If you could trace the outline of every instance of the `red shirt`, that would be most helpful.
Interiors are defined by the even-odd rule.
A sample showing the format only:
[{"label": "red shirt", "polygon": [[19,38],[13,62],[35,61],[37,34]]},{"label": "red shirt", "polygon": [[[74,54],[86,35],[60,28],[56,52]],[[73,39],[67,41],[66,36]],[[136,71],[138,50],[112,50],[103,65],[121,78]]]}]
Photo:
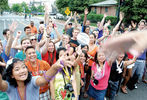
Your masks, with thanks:
[{"label": "red shirt", "polygon": [[43,60],[49,63],[50,67],[51,66],[56,62],[56,51],[53,53],[45,52],[47,53],[43,55],[42,53],[42,60]]}]

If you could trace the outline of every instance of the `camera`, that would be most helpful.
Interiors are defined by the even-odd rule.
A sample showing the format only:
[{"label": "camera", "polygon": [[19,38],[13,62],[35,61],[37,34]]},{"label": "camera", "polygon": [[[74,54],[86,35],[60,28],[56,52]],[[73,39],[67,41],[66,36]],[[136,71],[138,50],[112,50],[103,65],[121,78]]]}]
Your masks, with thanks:
[{"label": "camera", "polygon": [[70,92],[73,92],[74,91],[71,83],[67,83],[69,84],[65,84],[64,88]]},{"label": "camera", "polygon": [[94,78],[93,81],[94,85],[98,85],[99,81],[98,80]]}]

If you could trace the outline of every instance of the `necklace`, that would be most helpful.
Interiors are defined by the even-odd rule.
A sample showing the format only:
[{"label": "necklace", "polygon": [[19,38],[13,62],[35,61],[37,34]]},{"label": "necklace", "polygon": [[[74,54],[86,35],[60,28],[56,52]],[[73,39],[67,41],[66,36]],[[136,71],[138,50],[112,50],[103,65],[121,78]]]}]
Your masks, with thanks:
[{"label": "necklace", "polygon": [[37,64],[36,68],[37,66],[37,71],[35,71],[34,72],[33,67],[30,62],[29,60],[30,69],[31,73],[32,71],[32,76],[36,76],[40,75],[39,70],[39,66],[40,68],[38,60],[36,60],[36,66]]}]

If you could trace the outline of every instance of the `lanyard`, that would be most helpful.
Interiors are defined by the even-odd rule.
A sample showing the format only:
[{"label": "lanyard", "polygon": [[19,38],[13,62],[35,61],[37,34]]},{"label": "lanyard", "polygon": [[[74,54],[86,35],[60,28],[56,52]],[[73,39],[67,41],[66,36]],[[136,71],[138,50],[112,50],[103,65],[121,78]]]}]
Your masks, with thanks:
[{"label": "lanyard", "polygon": [[[21,100],[20,92],[18,88],[17,87],[17,91],[19,100]],[[26,100],[26,85],[25,87],[25,91],[24,100]]]},{"label": "lanyard", "polygon": [[122,74],[122,68],[121,68],[123,64],[123,61],[121,61],[121,63],[119,65],[117,60],[116,60],[117,69],[116,69],[120,75],[121,72]]},{"label": "lanyard", "polygon": [[[33,72],[33,67],[31,65],[30,60],[29,63],[31,69],[29,70],[32,72],[32,76],[37,76],[40,75],[39,70],[40,65],[39,64],[38,60],[36,60],[37,65],[36,68],[37,66],[37,71],[35,72]],[[37,75],[36,74],[37,72]]]},{"label": "lanyard", "polygon": [[[71,79],[71,78],[69,74],[70,73],[66,71],[64,67],[63,70],[65,74],[68,78],[70,81]],[[71,70],[71,74],[72,72],[72,67],[70,68]]]},{"label": "lanyard", "polygon": [[105,71],[105,64],[103,65],[102,70],[100,68],[97,63],[96,65],[97,69],[97,73],[95,75],[97,80],[98,79],[99,80],[104,77]]}]

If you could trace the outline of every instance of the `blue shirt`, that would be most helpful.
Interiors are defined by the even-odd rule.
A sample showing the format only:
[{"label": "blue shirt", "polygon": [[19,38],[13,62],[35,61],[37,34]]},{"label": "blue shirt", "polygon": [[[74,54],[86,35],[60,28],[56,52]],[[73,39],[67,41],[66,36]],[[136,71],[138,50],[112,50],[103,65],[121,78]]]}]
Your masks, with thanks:
[{"label": "blue shirt", "polygon": [[0,55],[7,64],[8,59],[9,61],[9,56],[6,55],[4,50]]},{"label": "blue shirt", "polygon": [[[17,58],[21,60],[25,60],[26,59],[26,55],[27,54],[23,53],[23,51],[18,52],[15,56],[15,58]],[[38,51],[36,51],[37,57],[37,59],[42,60],[41,55]]]},{"label": "blue shirt", "polygon": [[145,51],[136,59],[139,60],[146,60],[146,51]]},{"label": "blue shirt", "polygon": [[[36,80],[38,77],[39,76],[34,76],[34,78],[33,76],[31,80],[26,86],[26,100],[39,100],[39,86],[36,85]],[[6,92],[10,100],[21,100],[19,96],[19,94],[16,87],[12,86],[7,82],[8,84],[8,88]]]},{"label": "blue shirt", "polygon": [[103,35],[103,30],[100,30],[97,28],[98,33],[99,31],[98,35],[98,39],[102,37]]},{"label": "blue shirt", "polygon": [[[13,59],[15,56],[15,55],[18,51],[18,50],[11,48],[10,53],[10,55]],[[4,51],[5,51],[5,50],[7,44],[7,40],[4,40],[2,43]]]}]

